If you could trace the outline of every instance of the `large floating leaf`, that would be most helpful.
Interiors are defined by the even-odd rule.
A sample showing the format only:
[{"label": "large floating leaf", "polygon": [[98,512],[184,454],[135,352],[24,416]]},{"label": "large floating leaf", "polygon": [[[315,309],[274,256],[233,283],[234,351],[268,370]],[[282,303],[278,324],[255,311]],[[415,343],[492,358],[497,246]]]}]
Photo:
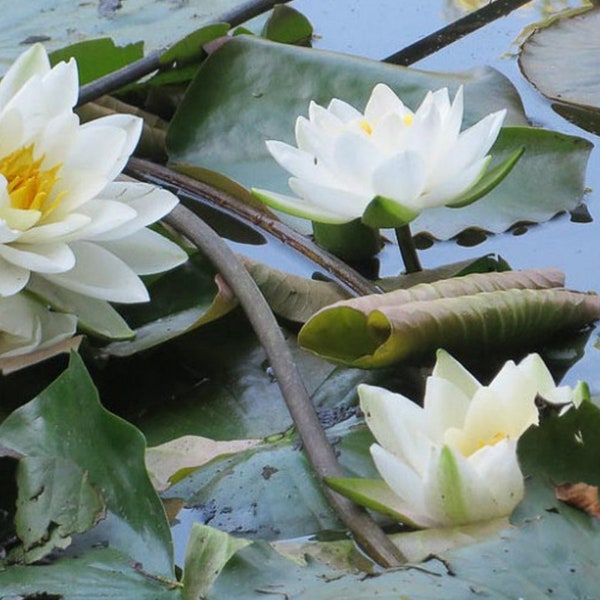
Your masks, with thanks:
[{"label": "large floating leaf", "polygon": [[150,576],[130,557],[113,549],[103,548],[90,550],[83,555],[72,557],[64,557],[54,563],[32,567],[24,566],[13,566],[0,572],[0,592],[4,598],[20,599],[25,598],[59,598],[63,600],[81,600],[85,598],[116,600],[181,600],[181,592],[173,583]]},{"label": "large floating leaf", "polygon": [[[73,489],[78,477],[83,486],[80,499],[84,504],[75,501],[70,508],[56,509],[55,513],[60,515],[57,526],[68,519],[68,514],[92,505],[91,513],[95,511],[92,491],[86,487],[90,484],[99,494],[109,512],[109,527],[101,541],[141,562],[148,573],[172,578],[171,539],[163,508],[151,485],[144,464],[145,443],[141,434],[133,426],[105,410],[99,402],[96,390],[80,358],[73,353],[69,367],[57,380],[30,402],[13,412],[0,426],[0,446],[28,458],[28,465],[38,466],[31,475],[20,475],[20,485],[35,478],[37,489],[43,491],[46,487],[49,501],[62,486],[64,490]],[[36,493],[27,497],[23,511],[18,516],[18,531],[32,527],[40,531],[39,514],[28,503],[36,503]],[[48,521],[48,534],[52,533],[54,525]],[[47,468],[40,470],[39,465],[45,462]],[[72,468],[65,460],[74,464]],[[76,525],[72,530],[81,529]]]},{"label": "large floating leaf", "polygon": [[600,298],[595,295],[572,292],[558,287],[562,281],[555,271],[525,272],[519,273],[474,274],[380,295],[375,295],[339,302],[322,310],[311,318],[300,331],[299,342],[301,346],[333,361],[363,368],[381,367],[427,354],[442,346],[461,355],[483,355],[501,347],[531,346],[569,328],[577,329],[600,318]]},{"label": "large floating leaf", "polygon": [[582,14],[569,14],[563,18],[551,20],[548,26],[536,30],[523,45],[519,60],[520,67],[525,75],[538,89],[544,95],[557,103],[553,108],[582,127],[596,133],[600,133],[600,78],[598,74],[598,65],[600,61],[600,8],[596,7]]},{"label": "large floating leaf", "polygon": [[[306,115],[310,100],[326,105],[332,97],[339,97],[362,110],[374,85],[379,82],[386,82],[411,106],[416,107],[428,90],[447,86],[454,91],[460,84],[465,86],[465,126],[478,120],[491,111],[506,107],[509,112],[505,125],[525,125],[526,121],[517,93],[508,81],[493,69],[480,69],[463,73],[431,73],[388,65],[360,58],[276,44],[253,38],[235,38],[205,61],[174,117],[167,138],[170,160],[180,165],[190,164],[218,172],[246,186],[270,189],[276,192],[289,193],[287,182],[289,174],[274,161],[266,149],[265,140],[275,139],[293,143],[294,122],[299,115]],[[499,233],[519,220],[542,221],[563,210],[572,208],[583,195],[583,175],[590,147],[587,141],[552,132],[524,127],[511,128],[504,131],[492,152],[496,164],[520,147],[525,147],[525,153],[509,177],[485,199],[463,209],[445,209],[444,214],[428,210],[415,223],[414,231],[426,231],[439,238],[448,238],[470,225]]]}]

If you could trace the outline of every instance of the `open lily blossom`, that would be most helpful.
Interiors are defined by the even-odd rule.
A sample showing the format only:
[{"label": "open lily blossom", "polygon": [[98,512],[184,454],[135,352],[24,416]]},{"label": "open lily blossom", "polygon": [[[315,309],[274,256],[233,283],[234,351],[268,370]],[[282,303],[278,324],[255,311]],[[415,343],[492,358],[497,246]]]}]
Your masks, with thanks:
[{"label": "open lily blossom", "polygon": [[44,349],[72,337],[76,332],[77,318],[73,315],[50,311],[47,307],[33,299],[25,293],[19,293],[6,298],[0,298],[0,359],[24,355]]},{"label": "open lily blossom", "polygon": [[537,354],[528,355],[520,364],[508,361],[488,386],[483,386],[465,369],[445,351],[440,350],[432,375],[428,378],[423,408],[403,396],[369,385],[359,385],[360,403],[369,427],[379,443],[371,445],[371,453],[378,471],[391,491],[382,503],[388,511],[419,527],[448,527],[480,522],[509,515],[524,495],[524,481],[518,462],[516,448],[519,437],[532,425],[538,424],[537,397],[560,403],[578,401],[585,395],[585,385],[578,385],[575,390],[568,387],[556,387],[546,366]]},{"label": "open lily blossom", "polygon": [[494,112],[464,131],[460,131],[463,118],[463,88],[459,89],[451,103],[447,88],[428,93],[416,111],[410,110],[386,84],[379,84],[374,87],[363,114],[343,100],[333,99],[326,108],[311,101],[308,118],[298,117],[295,132],[297,147],[278,141],[267,141],[268,149],[277,162],[292,175],[288,184],[297,197],[254,188],[253,193],[267,205],[293,215],[325,223],[344,223],[360,218],[368,225],[375,227],[397,227],[409,222],[425,209],[444,205],[455,206],[469,204],[488,192],[503,179],[519,158],[521,150],[492,170],[487,171],[491,158],[488,153],[498,135],[507,111]]},{"label": "open lily blossom", "polygon": [[184,262],[187,256],[178,246],[147,227],[168,213],[177,203],[177,198],[169,192],[147,184],[115,181],[138,142],[142,125],[141,118],[127,115],[112,115],[81,125],[73,109],[78,96],[78,73],[75,61],[62,62],[51,68],[45,49],[37,43],[19,57],[0,82],[0,296],[10,296],[25,288],[32,273],[36,273],[54,283],[84,295],[111,301],[131,303],[148,300],[148,293],[139,276],[168,270]]}]

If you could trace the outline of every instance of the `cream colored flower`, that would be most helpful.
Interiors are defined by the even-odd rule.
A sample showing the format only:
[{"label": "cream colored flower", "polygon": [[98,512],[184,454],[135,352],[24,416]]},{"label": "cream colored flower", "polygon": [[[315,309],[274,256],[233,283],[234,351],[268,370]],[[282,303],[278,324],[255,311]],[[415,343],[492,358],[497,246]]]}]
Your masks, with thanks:
[{"label": "cream colored flower", "polygon": [[147,290],[138,276],[167,270],[185,261],[186,255],[179,247],[146,227],[168,213],[178,202],[171,193],[146,184],[115,181],[138,142],[142,124],[141,118],[125,115],[108,116],[82,125],[73,110],[78,94],[78,73],[75,61],[62,62],[51,68],[44,48],[37,43],[21,55],[11,67],[0,83],[0,296],[10,296],[25,288],[32,273],[36,273],[54,283],[84,295],[117,302],[140,302],[148,299]]},{"label": "cream colored flower", "polygon": [[488,153],[498,135],[505,116],[505,110],[491,114],[464,131],[460,132],[463,116],[463,91],[461,86],[452,103],[447,89],[429,92],[416,111],[408,109],[388,86],[379,83],[373,90],[363,114],[342,100],[333,99],[326,109],[311,101],[308,118],[298,117],[295,130],[297,147],[278,141],[267,141],[267,147],[277,162],[292,175],[288,184],[297,197],[259,189],[252,190],[256,196],[271,207],[298,216],[325,223],[342,223],[361,218],[367,224],[376,227],[396,227],[412,220],[424,209],[446,205],[461,205],[472,202],[486,193],[506,175],[517,158],[483,185],[475,186],[481,183],[491,159]]},{"label": "cream colored flower", "polygon": [[371,446],[371,453],[380,474],[394,494],[387,506],[391,512],[404,516],[406,521],[421,527],[445,527],[477,522],[509,515],[523,497],[524,483],[516,452],[517,440],[530,426],[538,423],[537,397],[542,397],[553,402],[570,402],[582,395],[582,388],[556,387],[548,370],[539,356],[533,353],[517,365],[511,361],[507,362],[489,386],[483,386],[455,360],[444,351],[439,351],[436,365],[427,383],[423,408],[403,396],[383,389],[365,385],[359,386],[360,403],[368,425],[379,443]]}]

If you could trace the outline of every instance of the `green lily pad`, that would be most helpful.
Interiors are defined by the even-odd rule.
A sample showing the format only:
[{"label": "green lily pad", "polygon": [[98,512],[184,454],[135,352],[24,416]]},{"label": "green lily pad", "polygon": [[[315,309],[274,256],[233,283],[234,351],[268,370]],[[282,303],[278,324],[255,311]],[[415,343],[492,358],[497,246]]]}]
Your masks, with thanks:
[{"label": "green lily pad", "polygon": [[90,550],[81,556],[65,557],[50,564],[31,566],[16,565],[4,570],[0,571],[0,589],[4,598],[59,598],[63,600],[81,600],[85,598],[113,600],[117,598],[125,600],[181,600],[181,591],[170,581],[166,581],[151,577],[130,557],[113,549],[103,548]]},{"label": "green lily pad", "polygon": [[[145,442],[142,435],[133,426],[105,410],[99,402],[97,392],[80,358],[73,353],[68,369],[45,390],[32,400],[9,415],[0,426],[0,445],[14,453],[33,459],[33,464],[46,460],[47,465],[56,464],[55,475],[61,475],[52,485],[72,489],[76,478],[77,469],[65,468],[65,461],[70,461],[86,476],[85,481],[80,477],[81,482],[93,486],[101,496],[109,513],[110,528],[104,540],[110,547],[125,553],[144,565],[147,572],[166,577],[172,577],[172,551],[170,534],[162,506],[149,480],[144,463]],[[19,517],[18,531],[35,525],[40,515],[31,511]],[[70,507],[56,508],[61,522],[66,521],[68,514],[79,510],[79,502]],[[88,488],[81,497],[89,508],[93,495]],[[48,530],[52,532],[52,524],[48,523]]]},{"label": "green lily pad", "polygon": [[552,19],[547,26],[537,29],[523,44],[519,59],[519,64],[523,73],[543,95],[557,103],[553,108],[583,128],[596,133],[600,130],[600,78],[598,74],[598,65],[600,61],[600,10],[597,6],[585,12],[574,14],[570,12],[562,18]]}]

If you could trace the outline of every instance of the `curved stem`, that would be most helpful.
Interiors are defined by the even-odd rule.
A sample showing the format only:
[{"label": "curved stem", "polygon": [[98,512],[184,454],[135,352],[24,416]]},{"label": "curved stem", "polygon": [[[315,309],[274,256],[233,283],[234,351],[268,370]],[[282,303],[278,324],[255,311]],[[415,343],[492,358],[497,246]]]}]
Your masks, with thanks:
[{"label": "curved stem", "polygon": [[422,271],[422,267],[413,240],[409,224],[395,229],[396,237],[405,267],[406,273],[413,273]]},{"label": "curved stem", "polygon": [[186,236],[207,255],[235,293],[267,354],[287,406],[299,433],[305,451],[313,467],[324,493],[337,514],[354,535],[356,541],[366,553],[381,565],[387,567],[398,566],[405,561],[401,553],[368,514],[349,500],[330,489],[323,482],[323,477],[343,477],[344,473],[325,435],[278,324],[266,301],[248,272],[218,234],[187,208],[179,204],[164,221]]},{"label": "curved stem", "polygon": [[217,208],[249,223],[269,233],[287,245],[298,251],[322,268],[341,285],[355,296],[380,293],[380,288],[357,272],[342,261],[324,250],[299,233],[275,218],[214,187],[168,168],[141,159],[131,158],[125,171],[137,179],[148,181],[161,186],[171,186],[175,193],[184,193],[194,200]]}]

